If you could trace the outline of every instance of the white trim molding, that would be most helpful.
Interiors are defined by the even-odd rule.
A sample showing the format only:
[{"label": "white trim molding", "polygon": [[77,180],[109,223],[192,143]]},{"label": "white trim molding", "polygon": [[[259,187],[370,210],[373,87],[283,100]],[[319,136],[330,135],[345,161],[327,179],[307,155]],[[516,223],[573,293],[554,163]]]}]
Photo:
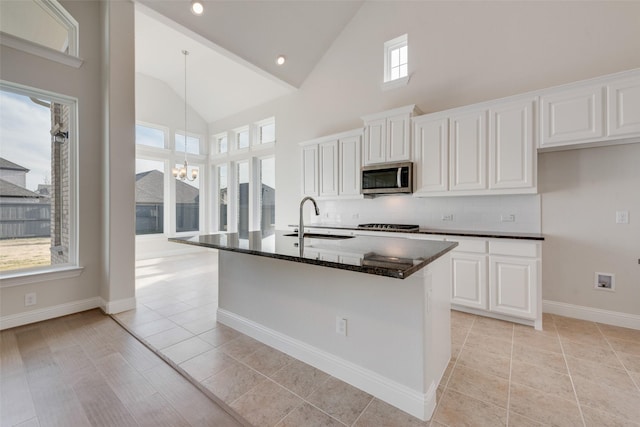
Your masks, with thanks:
[{"label": "white trim molding", "polygon": [[81,58],[64,53],[16,36],[0,31],[0,44],[21,51],[49,60],[57,62],[61,64],[75,68],[80,68],[84,62]]},{"label": "white trim molding", "polygon": [[5,274],[0,274],[0,288],[3,288],[47,281],[72,278],[81,275],[84,270],[84,267],[79,267],[71,266],[69,267],[53,267],[49,269],[18,273],[12,272]]},{"label": "white trim molding", "polygon": [[543,312],[595,322],[634,329],[640,330],[640,315],[612,311],[589,307],[576,305],[555,301],[543,300]]},{"label": "white trim molding", "polygon": [[92,309],[101,307],[102,300],[98,297],[71,302],[58,305],[0,317],[0,330],[11,328],[37,322],[51,319],[76,313]]},{"label": "white trim molding", "polygon": [[430,419],[435,408],[437,383],[430,384],[427,393],[422,393],[374,372],[322,350],[223,309],[218,308],[217,313],[218,322],[237,330],[257,340],[321,370],[358,388],[418,418],[425,420]]},{"label": "white trim molding", "polygon": [[134,309],[136,308],[136,297],[127,298],[113,301],[106,301],[100,297],[100,309],[107,314],[115,314]]}]

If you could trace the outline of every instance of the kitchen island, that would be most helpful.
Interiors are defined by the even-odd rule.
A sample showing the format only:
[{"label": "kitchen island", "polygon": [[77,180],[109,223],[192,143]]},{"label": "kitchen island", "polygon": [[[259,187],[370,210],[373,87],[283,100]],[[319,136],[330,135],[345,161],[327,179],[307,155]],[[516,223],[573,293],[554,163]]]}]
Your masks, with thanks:
[{"label": "kitchen island", "polygon": [[458,243],[452,242],[419,241],[399,238],[359,236],[305,237],[302,247],[296,234],[280,230],[268,235],[258,231],[241,237],[238,233],[224,233],[169,239],[174,242],[219,249],[219,298],[218,321],[353,385],[423,420],[429,419],[435,407],[436,390],[450,357],[450,282],[449,253]]}]

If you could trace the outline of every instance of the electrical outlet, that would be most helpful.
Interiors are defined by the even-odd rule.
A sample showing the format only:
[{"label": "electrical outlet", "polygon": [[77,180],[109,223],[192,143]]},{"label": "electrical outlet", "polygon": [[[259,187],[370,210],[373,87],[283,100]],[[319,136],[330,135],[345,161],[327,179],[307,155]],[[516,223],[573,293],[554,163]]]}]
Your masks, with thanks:
[{"label": "electrical outlet", "polygon": [[336,333],[340,335],[347,336],[347,319],[339,316],[337,317],[336,318]]},{"label": "electrical outlet", "polygon": [[25,294],[24,299],[24,305],[27,306],[32,306],[37,304],[37,297],[35,292],[31,292],[33,293],[29,293]]},{"label": "electrical outlet", "polygon": [[453,214],[443,214],[441,218],[443,222],[444,221],[453,221]]},{"label": "electrical outlet", "polygon": [[627,211],[616,211],[616,223],[619,224],[628,224],[629,222],[629,212]]},{"label": "electrical outlet", "polygon": [[515,215],[513,214],[504,214],[500,216],[501,222],[515,222]]}]

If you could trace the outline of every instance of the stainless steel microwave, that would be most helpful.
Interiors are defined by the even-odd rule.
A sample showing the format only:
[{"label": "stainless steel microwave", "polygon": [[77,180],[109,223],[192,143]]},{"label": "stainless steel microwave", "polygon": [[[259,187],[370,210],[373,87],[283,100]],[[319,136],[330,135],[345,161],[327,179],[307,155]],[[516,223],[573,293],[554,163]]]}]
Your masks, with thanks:
[{"label": "stainless steel microwave", "polygon": [[413,193],[413,164],[410,162],[402,163],[390,163],[365,166],[361,168],[361,191],[363,195],[373,195],[392,194]]}]

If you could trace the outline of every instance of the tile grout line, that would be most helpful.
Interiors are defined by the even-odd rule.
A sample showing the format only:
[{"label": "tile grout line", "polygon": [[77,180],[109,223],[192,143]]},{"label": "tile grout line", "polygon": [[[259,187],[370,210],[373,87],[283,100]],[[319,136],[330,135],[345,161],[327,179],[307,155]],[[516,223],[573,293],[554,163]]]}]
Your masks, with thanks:
[{"label": "tile grout line", "polygon": [[373,395],[368,403],[355,420],[351,423],[351,427],[355,426],[358,421],[366,411],[371,405],[373,402],[375,398]]},{"label": "tile grout line", "polygon": [[[598,329],[613,352],[616,357],[616,358],[627,374],[628,376],[634,384],[639,392],[640,392],[640,381],[636,382],[634,378],[629,371],[626,366],[619,357],[618,352],[611,344],[606,334],[603,333],[597,322],[596,325]],[[622,340],[625,341],[627,340]]]},{"label": "tile grout line", "polygon": [[[579,398],[577,394],[576,388],[569,364],[567,359],[567,355],[565,352],[564,347],[560,338],[560,334],[556,326],[556,331],[558,335],[558,339],[562,353],[567,369],[574,394],[575,399],[578,407],[579,413],[584,427],[586,427],[586,423]],[[554,324],[555,326],[555,319]]]},{"label": "tile grout line", "polygon": [[507,427],[509,426],[510,403],[512,375],[513,365],[514,344],[515,338],[515,326],[513,326],[512,329],[511,350],[510,355],[510,362],[508,384],[508,389],[506,411],[507,411],[506,416],[506,423]]}]

